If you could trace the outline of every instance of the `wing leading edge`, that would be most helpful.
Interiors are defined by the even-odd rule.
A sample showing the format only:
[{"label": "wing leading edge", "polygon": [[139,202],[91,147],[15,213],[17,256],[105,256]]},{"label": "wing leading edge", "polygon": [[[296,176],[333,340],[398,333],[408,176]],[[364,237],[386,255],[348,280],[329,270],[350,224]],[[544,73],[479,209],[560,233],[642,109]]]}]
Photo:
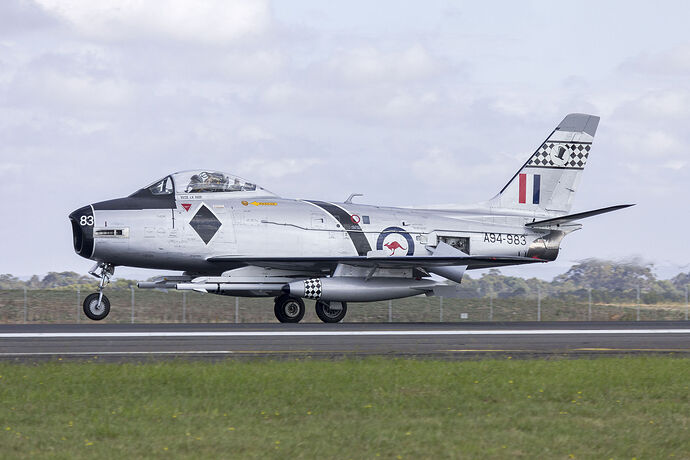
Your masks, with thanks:
[{"label": "wing leading edge", "polygon": [[254,257],[228,256],[216,256],[206,259],[210,262],[221,264],[225,263],[240,264],[269,268],[292,269],[309,269],[324,270],[333,269],[339,264],[367,267],[398,268],[465,266],[469,269],[487,268],[535,263],[547,261],[542,259],[526,257],[454,256],[449,257],[439,256],[381,257],[354,256],[348,257],[303,257],[299,258],[287,257],[258,258]]}]

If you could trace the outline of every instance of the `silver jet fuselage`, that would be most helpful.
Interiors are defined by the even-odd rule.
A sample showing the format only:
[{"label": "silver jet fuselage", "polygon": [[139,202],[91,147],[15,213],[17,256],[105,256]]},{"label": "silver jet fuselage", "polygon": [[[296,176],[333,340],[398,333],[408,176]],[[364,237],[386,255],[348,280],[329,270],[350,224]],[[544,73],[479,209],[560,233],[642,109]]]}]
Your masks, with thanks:
[{"label": "silver jet fuselage", "polygon": [[600,118],[584,114],[568,114],[492,200],[469,207],[449,206],[437,209],[394,208],[355,204],[349,199],[342,203],[282,198],[242,178],[221,172],[204,170],[176,172],[126,197],[85,206],[71,213],[75,252],[98,263],[90,272],[102,279],[99,291],[85,300],[84,311],[92,320],[105,318],[110,307],[102,292],[117,265],[183,271],[182,275],[159,277],[152,281],[139,283],[139,287],[187,290],[237,296],[275,296],[275,315],[282,322],[297,322],[305,315],[303,297],[316,300],[316,313],[324,322],[340,322],[347,309],[346,302],[383,300],[418,295],[458,295],[457,286],[466,270],[551,261],[557,257],[563,236],[581,227],[579,220],[628,206],[622,205],[573,214],[569,214]]},{"label": "silver jet fuselage", "polygon": [[[189,273],[215,275],[246,265],[244,259],[287,259],[285,266],[299,267],[299,259],[363,257],[374,255],[389,257],[429,257],[439,241],[444,241],[470,255],[555,258],[556,252],[546,253],[544,245],[534,242],[550,232],[527,229],[524,225],[527,216],[497,210],[475,211],[445,211],[383,207],[356,204],[287,199],[260,192],[235,192],[196,194],[185,193],[146,197],[143,190],[130,197],[93,204],[76,211],[71,217],[74,234],[75,250],[84,257],[116,265],[185,271]],[[547,217],[531,214],[535,218]]]}]

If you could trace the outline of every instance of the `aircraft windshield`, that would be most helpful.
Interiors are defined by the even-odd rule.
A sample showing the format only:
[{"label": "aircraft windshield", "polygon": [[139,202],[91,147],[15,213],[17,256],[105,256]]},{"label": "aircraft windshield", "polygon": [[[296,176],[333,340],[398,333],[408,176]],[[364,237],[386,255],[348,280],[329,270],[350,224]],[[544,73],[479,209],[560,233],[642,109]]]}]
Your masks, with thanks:
[{"label": "aircraft windshield", "polygon": [[176,193],[205,193],[228,192],[251,192],[264,189],[241,178],[220,172],[200,170],[202,171],[190,171],[180,172],[172,175],[175,186]]},{"label": "aircraft windshield", "polygon": [[165,178],[148,187],[153,195],[168,195],[173,193],[172,179],[169,176]]}]

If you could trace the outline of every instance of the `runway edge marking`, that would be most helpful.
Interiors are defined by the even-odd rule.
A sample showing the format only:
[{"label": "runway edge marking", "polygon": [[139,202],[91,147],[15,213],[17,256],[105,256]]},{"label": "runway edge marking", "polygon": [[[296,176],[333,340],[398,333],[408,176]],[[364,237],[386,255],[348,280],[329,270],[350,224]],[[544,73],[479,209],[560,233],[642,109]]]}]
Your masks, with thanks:
[{"label": "runway edge marking", "polygon": [[10,339],[31,338],[117,338],[140,337],[150,338],[161,337],[267,337],[347,336],[441,336],[464,335],[582,335],[667,334],[690,334],[690,328],[684,329],[579,329],[567,330],[563,329],[503,330],[396,330],[370,331],[176,331],[128,332],[72,332],[0,333],[0,338]]}]

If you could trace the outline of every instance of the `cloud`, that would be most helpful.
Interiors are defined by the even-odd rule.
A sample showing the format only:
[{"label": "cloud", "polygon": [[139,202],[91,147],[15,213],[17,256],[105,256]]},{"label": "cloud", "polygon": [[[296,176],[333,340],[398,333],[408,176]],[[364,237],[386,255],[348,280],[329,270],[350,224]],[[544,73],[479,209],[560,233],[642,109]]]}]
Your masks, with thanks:
[{"label": "cloud", "polygon": [[2,0],[0,3],[0,36],[10,36],[21,33],[52,27],[57,25],[58,21],[34,2],[30,0]]},{"label": "cloud", "polygon": [[663,164],[662,167],[676,171],[683,170],[688,163],[687,161],[679,160],[675,160],[673,161],[669,161]]},{"label": "cloud", "polygon": [[[261,177],[265,179],[276,179],[304,172],[313,167],[323,163],[323,159],[319,158],[299,157],[278,159],[262,157],[255,157],[243,161],[238,165],[240,169],[240,173],[249,177]],[[271,188],[269,183],[268,188]]]},{"label": "cloud", "polygon": [[690,43],[683,43],[663,52],[653,53],[643,53],[625,60],[619,65],[619,71],[626,73],[630,73],[644,75],[667,76],[675,76],[686,77],[690,76]]},{"label": "cloud", "polygon": [[218,66],[222,73],[223,77],[239,80],[261,81],[270,80],[276,76],[284,67],[286,63],[286,59],[280,51],[273,49],[261,49],[254,51],[249,51],[245,50],[226,53],[218,59]]},{"label": "cloud", "polygon": [[657,119],[662,118],[666,120],[681,120],[685,121],[690,114],[690,88],[682,88],[677,85],[673,85],[672,87],[645,92],[641,94],[636,94],[631,97],[628,93],[626,100],[620,101],[617,107],[614,115],[631,119]]},{"label": "cloud", "polygon": [[439,101],[438,95],[433,91],[424,91],[420,93],[414,93],[410,91],[400,90],[383,102],[378,108],[377,112],[383,115],[391,117],[408,117],[415,114],[418,114],[425,109],[436,105]]},{"label": "cloud", "polygon": [[0,177],[8,175],[14,175],[20,173],[24,169],[24,165],[17,163],[0,163]]},{"label": "cloud", "polygon": [[255,125],[248,125],[241,127],[238,131],[238,138],[244,141],[255,142],[267,141],[275,139],[271,133],[260,127]]},{"label": "cloud", "polygon": [[112,77],[100,77],[86,74],[63,72],[57,69],[47,69],[40,72],[20,72],[10,85],[9,90],[11,100],[18,105],[37,105],[46,108],[56,107],[87,108],[111,108],[124,107],[134,99],[134,87],[124,79]]},{"label": "cloud", "polygon": [[[510,178],[513,166],[518,167],[519,163],[511,159],[511,155],[505,155],[495,154],[490,156],[472,157],[438,147],[432,147],[412,163],[412,170],[417,178],[445,200],[449,199],[448,193],[442,193],[451,190],[461,191],[467,196],[474,197],[469,199],[459,196],[454,199],[454,204],[467,204],[478,199],[489,199],[491,194],[499,190],[491,187],[499,187]],[[528,155],[522,155],[521,160],[527,159]]]},{"label": "cloud", "polygon": [[131,41],[141,38],[154,39],[158,38],[186,42],[216,45],[224,45],[245,37],[260,34],[265,31],[270,21],[270,10],[266,0],[236,0],[232,1],[216,0],[192,3],[185,0],[162,0],[158,1],[140,0],[36,0],[45,10],[64,20],[82,34],[93,39],[109,41]]},{"label": "cloud", "polygon": [[[0,0],[0,174],[17,214],[36,202],[55,213],[56,222],[46,216],[46,226],[66,231],[45,236],[27,230],[26,241],[41,240],[40,253],[63,256],[25,259],[12,247],[3,260],[10,271],[16,263],[42,270],[50,264],[86,263],[73,257],[64,214],[78,205],[127,193],[170,171],[206,166],[237,173],[285,195],[341,200],[354,191],[364,192],[372,204],[422,204],[441,201],[470,202],[491,198],[567,112],[592,112],[603,116],[593,155],[576,202],[581,210],[619,199],[643,203],[648,189],[668,197],[685,196],[689,180],[690,67],[684,29],[667,26],[653,30],[646,21],[613,33],[595,30],[578,47],[565,46],[563,40],[544,40],[542,31],[512,14],[496,16],[494,9],[468,4],[461,15],[450,16],[436,5],[397,8],[394,20],[382,14],[359,14],[352,6],[335,9],[331,5],[261,0]],[[580,249],[593,253],[618,244],[623,252],[653,228],[644,224],[615,242],[587,234]],[[668,198],[645,208],[649,222],[657,221],[678,205]],[[668,241],[655,241],[649,250],[684,257]],[[47,189],[62,191],[47,195],[22,178],[28,170]],[[586,9],[566,13],[573,20],[588,21]],[[12,241],[12,235],[0,232],[0,241]]]},{"label": "cloud", "polygon": [[330,72],[331,77],[357,84],[376,82],[405,81],[416,80],[431,77],[438,69],[440,64],[418,43],[400,51],[384,52],[374,47],[368,47],[358,48],[342,51],[328,61],[327,66]]},{"label": "cloud", "polygon": [[669,132],[660,130],[638,130],[633,128],[632,132],[626,132],[620,135],[619,141],[621,146],[625,147],[629,152],[635,156],[646,157],[650,158],[657,157],[666,157],[675,155],[681,153],[683,149],[683,143],[673,134]]},{"label": "cloud", "polygon": [[287,106],[291,105],[301,98],[305,96],[304,92],[293,84],[288,82],[280,82],[269,85],[262,93],[261,98],[263,103],[273,106]]}]

